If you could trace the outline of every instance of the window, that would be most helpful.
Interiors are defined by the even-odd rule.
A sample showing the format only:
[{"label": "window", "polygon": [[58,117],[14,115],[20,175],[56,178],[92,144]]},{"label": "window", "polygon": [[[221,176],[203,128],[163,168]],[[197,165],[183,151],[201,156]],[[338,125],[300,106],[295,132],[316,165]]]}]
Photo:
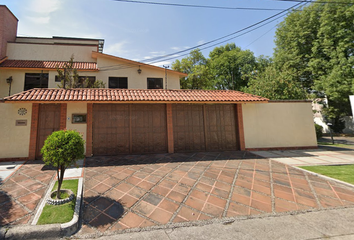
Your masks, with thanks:
[{"label": "window", "polygon": [[25,84],[24,89],[25,91],[30,89],[37,88],[48,88],[48,73],[25,73]]},{"label": "window", "polygon": [[128,78],[126,77],[109,77],[109,88],[116,88],[127,89],[128,87],[128,82],[127,84]]},{"label": "window", "polygon": [[[96,77],[94,76],[79,76],[79,83],[82,85],[85,80],[88,79],[89,83],[89,85],[94,83],[96,81]],[[55,82],[61,82],[58,75],[56,75],[55,78]]]},{"label": "window", "polygon": [[147,81],[148,89],[163,89],[163,78],[147,78]]}]

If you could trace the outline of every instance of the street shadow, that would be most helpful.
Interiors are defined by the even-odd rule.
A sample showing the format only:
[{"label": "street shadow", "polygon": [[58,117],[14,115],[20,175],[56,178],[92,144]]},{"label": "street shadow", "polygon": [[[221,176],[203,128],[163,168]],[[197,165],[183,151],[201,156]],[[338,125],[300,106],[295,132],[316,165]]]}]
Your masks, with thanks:
[{"label": "street shadow", "polygon": [[[8,224],[8,222],[9,221],[5,220],[10,218],[10,211],[13,205],[12,201],[10,197],[6,192],[1,189],[2,185],[1,185],[3,180],[4,179],[0,178],[0,228]],[[1,235],[0,238],[1,240]]]},{"label": "street shadow", "polygon": [[124,208],[121,202],[115,200],[108,197],[102,196],[94,196],[90,197],[83,197],[83,203],[81,225],[85,224],[84,225],[88,224],[93,227],[99,228],[108,224],[112,224],[118,220],[122,216],[124,212]]},{"label": "street shadow", "polygon": [[203,152],[181,153],[174,153],[170,154],[166,153],[162,154],[133,154],[127,155],[105,156],[95,156],[88,158],[86,158],[85,165],[86,168],[92,167],[103,166],[117,166],[140,165],[145,164],[166,163],[170,163],[204,161],[222,161],[231,159],[235,160],[256,159],[263,159],[263,157],[253,154],[247,151],[224,151],[222,152]]}]

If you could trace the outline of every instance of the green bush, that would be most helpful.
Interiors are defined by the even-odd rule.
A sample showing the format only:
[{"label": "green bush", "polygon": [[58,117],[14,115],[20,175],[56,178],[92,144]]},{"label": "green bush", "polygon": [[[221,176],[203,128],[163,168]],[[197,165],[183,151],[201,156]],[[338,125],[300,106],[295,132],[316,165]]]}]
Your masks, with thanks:
[{"label": "green bush", "polygon": [[315,124],[316,136],[318,141],[321,137],[322,139],[323,134],[322,130],[323,132],[323,127],[317,124]]},{"label": "green bush", "polygon": [[65,169],[78,160],[84,158],[84,141],[79,133],[73,130],[61,130],[54,132],[48,136],[44,143],[41,153],[43,157],[43,160],[46,165],[51,165],[57,168],[58,183],[57,198],[59,198],[60,189],[63,181]]}]

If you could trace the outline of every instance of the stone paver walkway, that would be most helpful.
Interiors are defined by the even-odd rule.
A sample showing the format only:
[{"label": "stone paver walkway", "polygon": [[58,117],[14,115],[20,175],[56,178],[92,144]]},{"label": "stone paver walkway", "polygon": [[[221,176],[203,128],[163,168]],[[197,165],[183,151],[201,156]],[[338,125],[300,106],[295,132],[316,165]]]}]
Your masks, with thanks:
[{"label": "stone paver walkway", "polygon": [[302,166],[325,165],[353,164],[354,164],[354,151],[349,150],[345,151],[329,151],[322,149],[311,149],[307,150],[295,150],[273,151],[252,151],[252,153],[262,157],[268,158],[282,163],[294,166]]},{"label": "stone paver walkway", "polygon": [[13,225],[18,224],[28,224],[35,211],[36,208],[41,199],[44,195],[50,181],[54,175],[56,171],[46,169],[41,161],[33,161],[31,162],[27,162],[23,165],[10,177],[0,185],[0,226],[9,224]]},{"label": "stone paver walkway", "polygon": [[354,206],[354,189],[333,181],[327,181],[315,176],[275,161],[264,159],[248,152],[215,152],[213,153],[163,154],[155,155],[130,155],[111,157],[94,157],[86,160],[84,190],[83,227],[75,237],[86,237],[91,234],[98,234],[110,232],[118,232],[133,228],[147,228],[151,226],[179,223],[217,218],[265,214],[270,214],[311,209],[321,209],[332,207]]},{"label": "stone paver walkway", "polygon": [[6,181],[8,177],[9,177],[24,164],[24,161],[18,161],[16,162],[0,162],[0,184],[5,181]]}]

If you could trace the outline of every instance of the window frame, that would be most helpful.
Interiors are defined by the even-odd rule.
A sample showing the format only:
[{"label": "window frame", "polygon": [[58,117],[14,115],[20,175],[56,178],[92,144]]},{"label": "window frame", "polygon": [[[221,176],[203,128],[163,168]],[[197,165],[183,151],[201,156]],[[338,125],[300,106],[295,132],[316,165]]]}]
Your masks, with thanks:
[{"label": "window frame", "polygon": [[[111,89],[128,89],[128,77],[108,77],[108,88]],[[111,87],[110,82],[110,80],[118,80],[118,87]],[[120,87],[120,80],[126,80],[126,87]]]},{"label": "window frame", "polygon": [[[157,77],[148,77],[147,80],[147,89],[164,89],[164,83],[163,78]],[[154,83],[155,87],[153,88],[149,88],[150,84],[149,86],[149,80],[152,80],[153,78],[155,82]],[[161,86],[160,88],[156,88],[156,80],[161,80]]]}]

